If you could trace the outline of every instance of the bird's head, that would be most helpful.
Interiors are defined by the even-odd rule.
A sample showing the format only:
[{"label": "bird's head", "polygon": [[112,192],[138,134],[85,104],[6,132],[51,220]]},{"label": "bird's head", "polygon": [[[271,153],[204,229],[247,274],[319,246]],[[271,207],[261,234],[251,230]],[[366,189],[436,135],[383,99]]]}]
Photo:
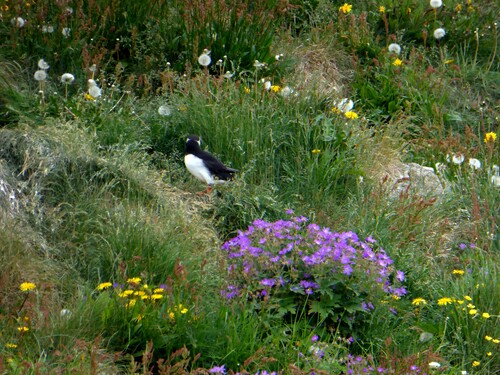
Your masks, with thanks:
[{"label": "bird's head", "polygon": [[188,143],[197,142],[200,147],[201,144],[201,140],[199,136],[197,135],[189,135],[187,139],[187,141]]}]

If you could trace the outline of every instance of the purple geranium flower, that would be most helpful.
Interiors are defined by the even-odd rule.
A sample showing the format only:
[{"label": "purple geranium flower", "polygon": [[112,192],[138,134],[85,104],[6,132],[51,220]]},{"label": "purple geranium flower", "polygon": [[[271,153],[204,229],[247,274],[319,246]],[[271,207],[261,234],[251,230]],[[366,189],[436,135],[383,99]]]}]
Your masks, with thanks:
[{"label": "purple geranium flower", "polygon": [[223,366],[216,366],[210,369],[209,368],[209,373],[214,374],[225,374],[226,372],[225,365],[221,365]]},{"label": "purple geranium flower", "polygon": [[276,281],[273,279],[262,279],[261,282],[261,284],[265,286],[272,287],[276,284]]},{"label": "purple geranium flower", "polygon": [[405,276],[403,272],[399,270],[396,273],[396,279],[400,281],[401,282],[405,280]]}]

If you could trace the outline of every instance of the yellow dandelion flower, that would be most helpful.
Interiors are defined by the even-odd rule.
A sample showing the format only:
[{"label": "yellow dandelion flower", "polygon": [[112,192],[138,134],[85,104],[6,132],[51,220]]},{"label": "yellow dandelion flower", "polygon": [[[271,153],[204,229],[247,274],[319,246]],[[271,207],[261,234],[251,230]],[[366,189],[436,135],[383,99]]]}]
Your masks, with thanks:
[{"label": "yellow dandelion flower", "polygon": [[347,3],[344,4],[344,5],[339,8],[339,12],[340,11],[345,14],[346,14],[350,13],[352,9],[352,5],[351,5]]},{"label": "yellow dandelion flower", "polygon": [[166,291],[162,288],[157,288],[153,290],[154,295],[155,294],[163,293]]},{"label": "yellow dandelion flower", "polygon": [[131,308],[136,305],[137,300],[133,299],[131,300],[126,304],[126,308]]},{"label": "yellow dandelion flower", "polygon": [[175,316],[176,315],[172,312],[168,312],[170,313],[168,314],[170,319],[173,320],[174,320]]},{"label": "yellow dandelion flower", "polygon": [[403,63],[403,61],[401,59],[397,58],[396,58],[392,64],[392,65],[397,67],[402,65]]},{"label": "yellow dandelion flower", "polygon": [[496,344],[500,343],[500,340],[498,339],[492,339],[492,342]]},{"label": "yellow dandelion flower", "polygon": [[244,87],[244,92],[248,94],[252,91],[247,87]]},{"label": "yellow dandelion flower", "polygon": [[313,154],[317,154],[321,153],[321,150],[317,149],[314,149],[310,152]]},{"label": "yellow dandelion flower", "polygon": [[110,282],[105,282],[103,283],[102,283],[97,286],[97,290],[103,290],[108,288],[112,286],[112,283]]},{"label": "yellow dandelion flower", "polygon": [[36,284],[29,282],[22,282],[24,283],[20,284],[20,290],[24,292],[26,291],[30,291],[36,289]]},{"label": "yellow dandelion flower", "polygon": [[437,303],[439,304],[437,305],[445,306],[452,303],[452,299],[447,297],[443,297],[443,298],[438,299]]},{"label": "yellow dandelion flower", "polygon": [[385,6],[380,6],[379,8],[379,12],[383,14],[383,12],[384,14],[386,10]]},{"label": "yellow dandelion flower", "polygon": [[457,4],[456,8],[455,6],[455,11],[458,12],[460,12],[462,9],[462,4]]},{"label": "yellow dandelion flower", "polygon": [[472,301],[472,298],[471,297],[466,295],[465,297],[464,295],[464,299],[468,301]]},{"label": "yellow dandelion flower", "polygon": [[483,314],[482,312],[482,317],[486,319],[490,318],[490,314],[486,312],[484,312]]},{"label": "yellow dandelion flower", "polygon": [[486,355],[488,356],[492,356],[492,352],[487,352]]},{"label": "yellow dandelion flower", "polygon": [[119,297],[127,297],[133,294],[135,292],[132,290],[125,290],[120,293],[119,292]]},{"label": "yellow dandelion flower", "polygon": [[141,278],[139,277],[132,277],[134,278],[129,278],[127,281],[127,283],[135,284],[139,284],[141,282]]},{"label": "yellow dandelion flower", "polygon": [[467,307],[470,309],[475,309],[476,306],[470,303],[468,305],[467,303]]},{"label": "yellow dandelion flower", "polygon": [[147,294],[145,292],[141,290],[142,291],[136,291],[132,294],[135,296],[141,296],[141,297]]},{"label": "yellow dandelion flower", "polygon": [[456,269],[452,271],[452,274],[457,275],[464,275],[465,271],[461,270],[458,270]]},{"label": "yellow dandelion flower", "polygon": [[158,294],[156,293],[151,295],[151,299],[154,300],[162,299],[163,297],[163,295],[162,294]]},{"label": "yellow dandelion flower", "polygon": [[333,107],[332,110],[332,112],[338,114],[342,113],[342,111],[336,107]]},{"label": "yellow dandelion flower", "polygon": [[357,113],[353,111],[348,111],[344,114],[346,118],[351,119],[357,119],[359,117]]},{"label": "yellow dandelion flower", "polygon": [[29,331],[29,328],[25,326],[21,326],[23,327],[17,327],[17,330],[22,333]]},{"label": "yellow dandelion flower", "polygon": [[188,309],[186,308],[184,308],[180,310],[181,315],[182,314],[186,314],[188,311]]},{"label": "yellow dandelion flower", "polygon": [[469,309],[469,314],[472,315],[473,315],[477,314],[477,310],[475,309],[471,309],[470,311]]},{"label": "yellow dandelion flower", "polygon": [[422,298],[418,297],[420,298],[417,298],[413,299],[412,304],[413,305],[420,306],[418,305],[423,305],[427,304],[426,300]]},{"label": "yellow dandelion flower", "polygon": [[450,64],[454,62],[454,59],[449,59],[445,61],[445,64]]},{"label": "yellow dandelion flower", "polygon": [[150,296],[149,296],[145,294],[146,295],[141,295],[141,300],[146,300],[150,298]]},{"label": "yellow dandelion flower", "polygon": [[487,143],[492,143],[496,141],[497,135],[497,134],[493,132],[490,132],[485,134],[484,142]]},{"label": "yellow dandelion flower", "polygon": [[491,341],[493,338],[490,336],[486,335],[485,338],[487,341]]},{"label": "yellow dandelion flower", "polygon": [[13,343],[7,343],[6,342],[5,347],[8,348],[14,349],[18,347],[18,345]]},{"label": "yellow dandelion flower", "polygon": [[86,100],[95,101],[95,98],[91,95],[87,93],[84,94],[84,99]]},{"label": "yellow dandelion flower", "polygon": [[148,284],[145,284],[141,287],[144,289],[149,289],[149,288]]},{"label": "yellow dandelion flower", "polygon": [[281,88],[280,86],[276,85],[272,85],[270,89],[274,92],[276,93],[280,92]]},{"label": "yellow dandelion flower", "polygon": [[473,361],[472,364],[473,367],[476,367],[480,365],[480,362],[478,361]]},{"label": "yellow dandelion flower", "polygon": [[456,303],[460,305],[464,304],[464,300],[457,300]]}]

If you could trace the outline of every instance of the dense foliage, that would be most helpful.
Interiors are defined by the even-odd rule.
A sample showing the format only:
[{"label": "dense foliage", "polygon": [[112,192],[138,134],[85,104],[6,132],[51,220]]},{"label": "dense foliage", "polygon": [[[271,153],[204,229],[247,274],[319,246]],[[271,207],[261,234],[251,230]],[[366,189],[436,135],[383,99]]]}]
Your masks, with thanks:
[{"label": "dense foliage", "polygon": [[[372,0],[363,2],[262,0],[157,1],[5,0],[0,2],[0,373],[163,374],[466,374],[499,373],[500,307],[498,298],[500,193],[498,15],[498,1],[450,0]],[[233,182],[216,187],[211,195],[196,194],[204,187],[188,174],[181,160],[187,134],[200,134],[203,148],[240,171]]]}]

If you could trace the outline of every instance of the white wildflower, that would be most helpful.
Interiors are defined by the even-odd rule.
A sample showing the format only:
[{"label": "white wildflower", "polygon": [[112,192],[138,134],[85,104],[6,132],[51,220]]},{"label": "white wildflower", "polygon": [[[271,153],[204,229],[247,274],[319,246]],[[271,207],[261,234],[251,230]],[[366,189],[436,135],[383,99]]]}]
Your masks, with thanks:
[{"label": "white wildflower", "polygon": [[491,182],[494,186],[499,187],[500,185],[500,176],[496,175],[492,175],[494,176],[491,176]]},{"label": "white wildflower", "polygon": [[45,81],[47,77],[47,74],[45,70],[37,70],[34,74],[34,76],[35,80],[40,81]]},{"label": "white wildflower", "polygon": [[445,30],[442,28],[437,28],[434,32],[434,37],[438,40],[439,40],[445,36],[446,34]]},{"label": "white wildflower", "polygon": [[50,66],[46,63],[44,59],[40,59],[38,62],[38,67],[43,70],[45,70],[49,69]]},{"label": "white wildflower", "polygon": [[470,167],[476,170],[480,169],[481,167],[481,161],[477,159],[473,158],[471,158],[470,157],[469,162]]},{"label": "white wildflower", "polygon": [[211,64],[211,59],[209,55],[210,53],[211,52],[206,49],[204,49],[203,53],[199,56],[198,61],[201,66],[206,67]]},{"label": "white wildflower", "polygon": [[351,100],[347,98],[345,98],[339,101],[340,102],[335,101],[334,104],[337,109],[344,113],[348,112],[352,110],[354,106],[354,102]]},{"label": "white wildflower", "polygon": [[263,68],[267,65],[266,64],[261,62],[258,61],[260,60],[255,60],[253,66],[258,69]]},{"label": "white wildflower", "polygon": [[281,96],[286,97],[288,97],[291,93],[292,95],[293,91],[289,86],[286,86],[282,88],[280,92]]},{"label": "white wildflower", "polygon": [[93,98],[97,98],[101,96],[102,92],[101,88],[97,85],[97,82],[93,79],[88,79],[88,85],[89,87],[88,92]]},{"label": "white wildflower", "polygon": [[68,38],[69,37],[71,33],[71,29],[67,27],[66,27],[62,29],[62,35],[66,38]]},{"label": "white wildflower", "polygon": [[42,32],[45,33],[53,33],[54,31],[54,27],[51,25],[43,25],[42,28]]},{"label": "white wildflower", "polygon": [[435,9],[441,7],[443,5],[441,0],[430,0],[430,6]]},{"label": "white wildflower", "polygon": [[265,81],[264,84],[264,88],[269,91],[271,89],[272,83],[269,81]]},{"label": "white wildflower", "polygon": [[62,309],[60,312],[60,316],[62,317],[69,318],[72,314],[72,312],[68,309]]},{"label": "white wildflower", "polygon": [[395,43],[391,43],[388,47],[388,51],[397,54],[395,55],[399,55],[401,51],[401,46],[399,44]]},{"label": "white wildflower", "polygon": [[223,76],[224,78],[228,79],[234,76],[234,72],[227,71]]},{"label": "white wildflower", "polygon": [[73,82],[75,79],[74,75],[73,75],[70,73],[64,73],[61,77],[61,82],[65,84],[69,84]]},{"label": "white wildflower", "polygon": [[462,154],[458,153],[454,155],[453,154],[452,161],[453,163],[459,165],[463,163],[465,159],[465,156]]},{"label": "white wildflower", "polygon": [[20,28],[24,27],[24,26],[26,22],[22,17],[15,17],[17,18],[12,18],[11,21],[12,26],[14,26]]},{"label": "white wildflower", "polygon": [[167,105],[161,105],[158,109],[158,113],[162,116],[170,116],[172,112],[171,107]]},{"label": "white wildflower", "polygon": [[440,368],[441,367],[440,363],[436,362],[430,362],[429,364],[429,368],[434,369]]},{"label": "white wildflower", "polygon": [[90,86],[88,92],[93,98],[97,98],[101,96],[102,92],[101,88],[100,88],[96,85],[92,85],[94,86]]}]

